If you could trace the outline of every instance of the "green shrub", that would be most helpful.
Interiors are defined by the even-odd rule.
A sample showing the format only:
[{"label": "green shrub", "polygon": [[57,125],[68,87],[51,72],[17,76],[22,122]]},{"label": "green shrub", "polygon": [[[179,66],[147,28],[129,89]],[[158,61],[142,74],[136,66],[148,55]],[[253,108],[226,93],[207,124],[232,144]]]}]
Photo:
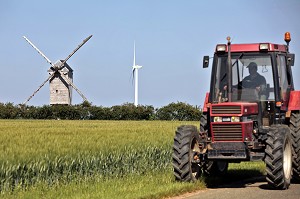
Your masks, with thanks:
[{"label": "green shrub", "polygon": [[82,104],[69,106],[65,105],[46,105],[39,107],[19,105],[13,105],[13,103],[5,103],[7,104],[0,103],[0,119],[52,119],[75,120],[156,120],[164,120],[195,121],[199,121],[201,113],[197,106],[193,106],[182,102],[172,103],[166,106],[159,108],[155,110],[153,106],[149,105],[140,105],[136,106],[131,103],[126,103],[122,105],[116,105],[111,107],[93,106],[87,102],[83,102]]},{"label": "green shrub", "polygon": [[172,103],[157,110],[156,115],[156,119],[161,120],[170,120],[189,121],[199,121],[200,119],[201,113],[198,107],[195,107],[191,105],[182,102],[178,102],[176,103]]}]

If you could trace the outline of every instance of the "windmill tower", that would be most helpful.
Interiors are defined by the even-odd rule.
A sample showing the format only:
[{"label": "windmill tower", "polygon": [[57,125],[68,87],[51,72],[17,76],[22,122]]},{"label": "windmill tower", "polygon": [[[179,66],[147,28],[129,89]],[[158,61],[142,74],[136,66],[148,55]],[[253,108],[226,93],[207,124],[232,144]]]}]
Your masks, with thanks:
[{"label": "windmill tower", "polygon": [[73,50],[71,54],[69,54],[67,58],[63,60],[59,60],[53,64],[53,62],[45,56],[43,52],[38,49],[35,45],[24,36],[22,37],[51,65],[48,70],[49,76],[27,100],[23,104],[25,105],[49,80],[50,94],[50,105],[60,104],[69,105],[72,103],[72,88],[76,90],[83,99],[83,101],[87,101],[87,99],[77,87],[73,83],[73,69],[67,64],[67,60],[71,58],[75,53],[80,48],[93,36],[91,35],[84,40],[79,44],[75,50]]},{"label": "windmill tower", "polygon": [[137,106],[138,106],[138,69],[142,68],[142,66],[136,65],[135,54],[135,41],[134,44],[134,51],[133,66],[132,65],[133,69],[132,70],[134,79],[135,81],[134,86],[135,84],[135,90],[134,101],[134,105]]}]

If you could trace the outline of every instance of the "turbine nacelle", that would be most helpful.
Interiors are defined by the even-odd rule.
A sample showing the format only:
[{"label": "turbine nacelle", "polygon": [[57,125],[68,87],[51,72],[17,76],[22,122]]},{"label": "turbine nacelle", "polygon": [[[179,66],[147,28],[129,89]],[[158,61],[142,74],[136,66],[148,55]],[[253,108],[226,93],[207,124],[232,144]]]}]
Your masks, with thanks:
[{"label": "turbine nacelle", "polygon": [[141,67],[143,66],[136,65],[134,66],[132,66],[134,70],[137,69],[143,68]]}]

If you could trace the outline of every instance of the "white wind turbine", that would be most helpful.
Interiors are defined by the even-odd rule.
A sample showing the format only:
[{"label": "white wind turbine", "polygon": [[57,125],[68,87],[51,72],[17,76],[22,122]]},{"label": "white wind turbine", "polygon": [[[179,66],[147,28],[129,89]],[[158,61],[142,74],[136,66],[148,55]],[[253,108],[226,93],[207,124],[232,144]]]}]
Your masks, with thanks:
[{"label": "white wind turbine", "polygon": [[135,94],[134,105],[137,106],[138,106],[138,69],[142,68],[142,66],[136,65],[135,54],[135,41],[134,44],[134,55],[133,64],[132,68],[133,67],[132,71],[133,73],[133,77],[135,80]]}]

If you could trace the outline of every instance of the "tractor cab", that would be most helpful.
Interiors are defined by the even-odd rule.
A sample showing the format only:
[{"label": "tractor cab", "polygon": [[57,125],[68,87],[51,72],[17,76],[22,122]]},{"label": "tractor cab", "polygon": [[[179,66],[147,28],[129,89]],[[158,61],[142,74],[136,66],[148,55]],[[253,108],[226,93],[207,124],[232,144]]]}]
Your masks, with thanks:
[{"label": "tractor cab", "polygon": [[[206,108],[210,105],[219,104],[216,106],[242,103],[244,102],[257,104],[257,108],[259,116],[258,123],[262,126],[269,126],[277,122],[281,118],[279,112],[285,113],[287,110],[290,93],[294,88],[293,84],[291,67],[294,63],[294,54],[288,53],[288,45],[268,43],[242,44],[230,44],[230,40],[227,44],[218,44],[214,53],[211,80],[210,93],[204,106]],[[205,55],[203,67],[207,67],[209,62],[209,57]],[[276,112],[278,113],[276,117]]]}]

